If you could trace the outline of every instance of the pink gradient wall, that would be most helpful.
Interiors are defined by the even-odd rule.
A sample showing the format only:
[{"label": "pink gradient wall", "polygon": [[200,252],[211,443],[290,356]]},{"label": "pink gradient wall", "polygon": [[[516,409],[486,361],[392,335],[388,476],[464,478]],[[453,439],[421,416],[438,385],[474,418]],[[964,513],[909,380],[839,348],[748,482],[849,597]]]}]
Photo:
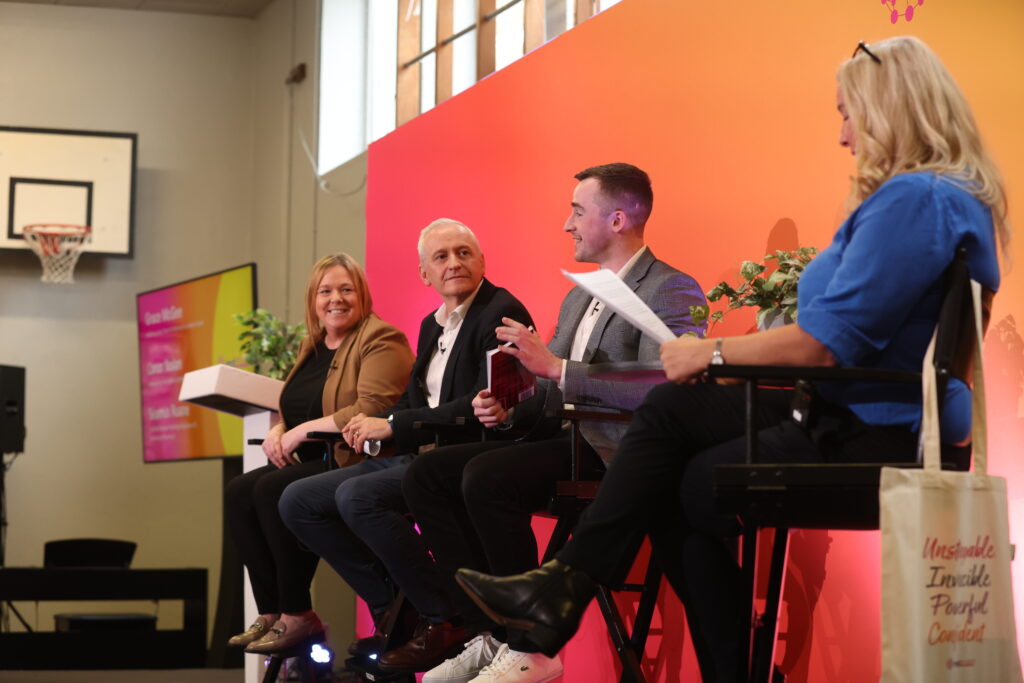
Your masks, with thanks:
[{"label": "pink gradient wall", "polygon": [[[854,160],[837,144],[840,120],[835,110],[835,69],[859,41],[909,33],[921,37],[937,50],[966,91],[987,141],[1006,175],[1013,219],[1024,176],[1024,134],[1017,120],[1024,107],[1023,3],[1009,0],[979,4],[950,0],[824,3],[810,0],[767,3],[693,3],[674,0],[626,0],[370,146],[367,267],[379,315],[415,336],[420,318],[439,302],[416,276],[416,238],[421,227],[440,215],[462,220],[477,232],[487,257],[487,277],[515,293],[531,310],[542,334],[551,335],[559,300],[570,287],[558,269],[586,269],[573,262],[568,238],[562,233],[576,171],[596,163],[627,160],[651,172],[657,198],[647,237],[656,254],[697,278],[707,289],[723,278],[733,278],[741,260],[760,258],[768,249],[826,245],[839,220]],[[794,538],[779,663],[792,681],[877,681],[879,669],[879,544],[876,532],[801,531]],[[1018,267],[1006,275],[985,349],[989,378],[992,470],[1009,478],[1013,536],[1024,530],[1024,463],[1013,456],[1024,437],[1020,408],[1024,386],[1024,338],[1014,319],[1024,313],[1024,280]],[[655,681],[698,680],[681,607],[665,586],[644,666]],[[617,665],[595,608],[581,632],[564,651],[567,681],[617,681]],[[716,327],[715,335],[743,333],[753,319],[739,315]],[[1020,265],[1023,250],[1018,240],[1011,256]],[[1018,594],[1024,591],[1024,573],[1017,566]],[[541,535],[548,521],[537,520]]]}]

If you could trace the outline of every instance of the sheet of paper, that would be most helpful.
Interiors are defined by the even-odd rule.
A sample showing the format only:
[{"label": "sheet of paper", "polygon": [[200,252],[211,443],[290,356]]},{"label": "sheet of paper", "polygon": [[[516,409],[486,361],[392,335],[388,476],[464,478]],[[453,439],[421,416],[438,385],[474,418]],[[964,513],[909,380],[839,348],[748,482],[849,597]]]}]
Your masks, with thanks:
[{"label": "sheet of paper", "polygon": [[660,343],[674,339],[677,337],[652,310],[613,272],[607,269],[601,269],[584,273],[571,273],[562,269],[564,275],[591,295],[622,316],[641,331]]}]

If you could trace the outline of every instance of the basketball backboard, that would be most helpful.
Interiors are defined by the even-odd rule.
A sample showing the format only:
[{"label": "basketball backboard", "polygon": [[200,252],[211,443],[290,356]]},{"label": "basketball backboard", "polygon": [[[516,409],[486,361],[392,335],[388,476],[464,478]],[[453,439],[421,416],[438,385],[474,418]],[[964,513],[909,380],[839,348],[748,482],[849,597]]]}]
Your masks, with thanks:
[{"label": "basketball backboard", "polygon": [[21,233],[25,225],[39,223],[63,223],[92,226],[92,240],[82,251],[108,256],[132,257],[133,251],[133,233],[137,134],[119,133],[0,126],[0,219],[5,221],[0,233],[0,249],[27,249]]}]

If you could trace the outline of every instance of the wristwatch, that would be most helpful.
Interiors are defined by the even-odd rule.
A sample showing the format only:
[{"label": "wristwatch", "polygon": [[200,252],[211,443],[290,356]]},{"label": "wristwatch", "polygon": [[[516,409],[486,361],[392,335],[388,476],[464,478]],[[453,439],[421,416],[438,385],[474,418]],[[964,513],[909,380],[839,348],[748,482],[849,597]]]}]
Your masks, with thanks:
[{"label": "wristwatch", "polygon": [[725,363],[722,350],[724,339],[719,337],[716,341],[709,365],[724,365]]},{"label": "wristwatch", "polygon": [[394,420],[394,413],[391,413],[386,419],[386,421],[389,426],[393,426]]}]

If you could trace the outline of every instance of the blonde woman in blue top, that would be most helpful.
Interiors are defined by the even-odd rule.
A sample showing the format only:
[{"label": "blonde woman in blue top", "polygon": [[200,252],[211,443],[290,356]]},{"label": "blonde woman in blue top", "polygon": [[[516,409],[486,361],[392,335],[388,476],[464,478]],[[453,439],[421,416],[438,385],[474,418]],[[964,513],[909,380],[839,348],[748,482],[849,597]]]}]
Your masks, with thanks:
[{"label": "blonde woman in blue top", "polygon": [[[985,151],[965,97],[935,54],[917,38],[899,37],[868,45],[862,43],[838,70],[837,107],[842,119],[839,143],[856,156],[857,172],[850,191],[850,214],[826,249],[808,266],[800,282],[798,324],[725,340],[681,338],[663,344],[660,354],[670,383],[654,388],[640,407],[598,494],[557,559],[530,573],[500,579],[460,569],[459,581],[498,620],[533,626],[525,638],[551,656],[572,636],[597,584],[621,585],[644,535],[650,535],[673,588],[684,602],[704,681],[734,681],[740,657],[737,640],[737,564],[722,537],[738,533],[736,521],[717,513],[711,489],[715,464],[744,461],[744,388],[698,383],[713,356],[732,364],[848,365],[919,370],[939,313],[944,274],[958,247],[965,247],[971,276],[993,291],[999,286],[998,244],[1005,251],[1009,242],[1005,197],[999,173]],[[765,461],[816,462],[826,457],[817,446],[827,440],[830,460],[914,461],[920,417],[920,390],[865,383],[819,386],[818,413],[828,418],[806,428],[791,420],[787,392],[761,391],[759,450]],[[961,381],[950,381],[943,416],[943,446],[948,456],[965,459],[970,423],[970,391]]]}]

